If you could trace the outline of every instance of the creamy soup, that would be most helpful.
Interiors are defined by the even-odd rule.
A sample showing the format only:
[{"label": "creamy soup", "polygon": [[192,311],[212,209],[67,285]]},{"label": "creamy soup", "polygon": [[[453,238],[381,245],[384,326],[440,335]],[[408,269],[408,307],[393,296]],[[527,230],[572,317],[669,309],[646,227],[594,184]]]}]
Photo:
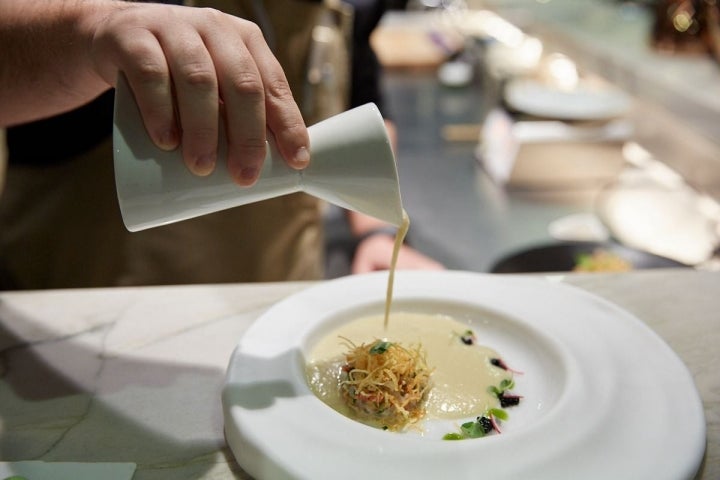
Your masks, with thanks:
[{"label": "creamy soup", "polygon": [[357,345],[383,339],[401,344],[407,347],[419,345],[425,353],[427,364],[431,370],[430,387],[425,407],[427,418],[461,419],[484,414],[488,409],[499,407],[499,401],[496,395],[487,391],[489,386],[499,386],[503,379],[512,379],[512,373],[491,363],[491,359],[499,358],[498,352],[482,345],[482,339],[468,340],[468,326],[448,316],[400,312],[391,314],[391,321],[385,326],[384,315],[363,317],[343,325],[320,340],[310,353],[307,364],[307,376],[310,387],[321,400],[338,411],[349,416],[349,409],[345,406],[340,394],[341,370],[348,347],[347,339]]}]

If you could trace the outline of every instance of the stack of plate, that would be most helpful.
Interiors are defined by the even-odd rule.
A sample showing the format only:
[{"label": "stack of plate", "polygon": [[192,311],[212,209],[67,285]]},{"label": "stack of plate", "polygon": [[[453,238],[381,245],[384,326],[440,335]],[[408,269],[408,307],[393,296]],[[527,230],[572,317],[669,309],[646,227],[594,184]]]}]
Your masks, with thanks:
[{"label": "stack of plate", "polygon": [[573,62],[565,56],[550,55],[530,74],[507,78],[502,83],[502,94],[503,107],[493,112],[486,118],[477,155],[489,175],[498,183],[518,188],[532,189],[583,188],[603,185],[615,178],[624,165],[622,146],[633,134],[633,122],[627,117],[632,107],[632,98],[624,92],[595,77],[579,75]]}]

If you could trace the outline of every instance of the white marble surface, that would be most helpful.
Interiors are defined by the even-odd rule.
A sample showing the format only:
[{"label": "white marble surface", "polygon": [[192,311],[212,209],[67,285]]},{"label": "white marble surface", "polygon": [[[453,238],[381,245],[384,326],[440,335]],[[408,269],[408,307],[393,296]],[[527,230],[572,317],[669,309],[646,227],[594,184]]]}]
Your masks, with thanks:
[{"label": "white marble surface", "polygon": [[[138,464],[133,479],[222,479],[247,478],[235,462],[223,439],[220,394],[226,366],[236,342],[253,320],[275,302],[312,284],[304,283],[187,286],[0,293],[0,461],[42,460],[48,462],[130,462]],[[720,479],[720,375],[716,372],[720,361],[720,273],[674,270],[612,275],[569,275],[563,280],[613,301],[647,323],[668,342],[691,370],[705,407],[708,430],[708,442],[705,465],[698,478]],[[677,416],[666,421],[682,421],[681,408]]]}]

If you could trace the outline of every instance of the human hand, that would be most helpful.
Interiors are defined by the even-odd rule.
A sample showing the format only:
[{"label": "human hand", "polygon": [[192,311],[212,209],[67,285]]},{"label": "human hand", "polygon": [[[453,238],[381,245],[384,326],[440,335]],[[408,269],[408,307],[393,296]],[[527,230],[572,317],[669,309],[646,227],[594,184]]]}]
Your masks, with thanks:
[{"label": "human hand", "polygon": [[182,146],[184,162],[194,174],[207,175],[213,171],[217,158],[219,119],[224,118],[227,134],[228,171],[239,185],[252,185],[256,180],[265,158],[268,131],[275,139],[279,151],[290,167],[301,169],[309,164],[309,137],[299,109],[294,101],[283,70],[267,45],[260,30],[255,24],[215,10],[155,4],[133,4],[121,2],[104,2],[115,6],[109,10],[100,8],[85,24],[91,33],[90,53],[95,69],[105,82],[113,86],[120,71],[125,75],[136,99],[148,133],[158,147],[169,150]]},{"label": "human hand", "polygon": [[[359,243],[356,249],[352,264],[352,273],[356,274],[389,269],[394,246],[394,238],[385,234],[378,234],[367,237]],[[445,266],[407,245],[402,245],[399,252],[396,268],[400,270],[418,269],[427,270],[443,270]]]}]

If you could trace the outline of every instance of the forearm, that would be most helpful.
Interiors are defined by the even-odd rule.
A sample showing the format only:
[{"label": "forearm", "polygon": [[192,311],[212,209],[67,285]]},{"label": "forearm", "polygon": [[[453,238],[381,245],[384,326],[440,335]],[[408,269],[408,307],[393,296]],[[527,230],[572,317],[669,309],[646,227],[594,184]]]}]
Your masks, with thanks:
[{"label": "forearm", "polygon": [[0,106],[0,127],[26,122],[59,113],[84,104],[111,86],[95,72],[90,51],[94,27],[111,9],[126,8],[127,4],[110,0],[0,0]]}]

